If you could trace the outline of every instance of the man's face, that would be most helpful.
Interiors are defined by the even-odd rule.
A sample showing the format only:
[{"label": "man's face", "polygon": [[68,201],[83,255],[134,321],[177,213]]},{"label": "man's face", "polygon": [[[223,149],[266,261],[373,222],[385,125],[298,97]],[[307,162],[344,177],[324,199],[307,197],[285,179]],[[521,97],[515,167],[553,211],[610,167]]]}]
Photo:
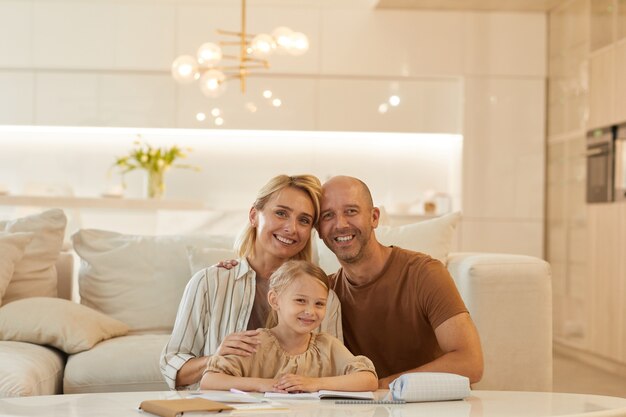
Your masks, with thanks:
[{"label": "man's face", "polygon": [[321,214],[318,227],[320,236],[326,245],[337,257],[341,261],[347,263],[355,263],[363,258],[365,251],[378,220],[374,209],[368,201],[360,184],[353,180],[341,178],[335,178],[328,181],[323,187],[321,206]]}]

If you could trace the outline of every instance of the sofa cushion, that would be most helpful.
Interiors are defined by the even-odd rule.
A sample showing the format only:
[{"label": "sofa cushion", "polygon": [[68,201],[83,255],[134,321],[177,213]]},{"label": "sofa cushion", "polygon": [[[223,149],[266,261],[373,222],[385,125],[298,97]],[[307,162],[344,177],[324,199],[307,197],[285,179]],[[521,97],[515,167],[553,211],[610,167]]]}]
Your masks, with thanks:
[{"label": "sofa cushion", "polygon": [[[392,245],[419,252],[425,253],[446,264],[448,254],[451,248],[455,229],[461,217],[459,211],[450,214],[416,223],[400,226],[379,226],[376,230],[377,239],[384,245]],[[339,269],[340,265],[335,255],[327,247],[321,239],[317,239],[317,248],[319,255],[319,264],[325,272],[329,274],[334,273]]]},{"label": "sofa cushion", "polygon": [[59,209],[51,209],[38,214],[28,216],[10,221],[0,222],[0,230],[11,232],[34,232],[33,240],[26,246],[23,258],[16,263],[12,279],[6,290],[3,303],[8,303],[15,300],[28,297],[57,297],[57,278],[55,265],[63,244],[65,228],[67,220],[63,211]]},{"label": "sofa cushion", "polygon": [[133,391],[153,391],[168,390],[160,371],[159,364],[160,355],[169,338],[169,334],[144,334],[140,335],[130,335],[108,340],[100,343],[90,350],[69,356],[66,366],[63,385],[65,394],[98,392]]},{"label": "sofa cushion", "polygon": [[130,329],[126,324],[87,307],[64,299],[40,297],[35,297],[15,301],[0,308],[0,339],[5,340],[20,341],[53,346],[67,353],[77,353],[91,348],[100,341],[127,334]]},{"label": "sofa cushion", "polygon": [[233,238],[221,236],[151,236],[129,235],[99,230],[88,229],[79,231],[72,236],[75,250],[82,259],[79,275],[79,288],[81,303],[104,313],[128,324],[134,332],[171,331],[182,293],[191,275],[187,254],[187,246],[229,248],[233,243]]},{"label": "sofa cushion", "polygon": [[51,395],[61,393],[65,356],[62,352],[55,349],[28,343],[9,341],[0,341],[0,393],[0,397],[12,397],[42,395]]},{"label": "sofa cushion", "polygon": [[0,231],[0,305],[2,305],[2,299],[12,278],[16,262],[18,262],[23,256],[26,245],[32,240],[33,234],[31,233],[11,233]]}]

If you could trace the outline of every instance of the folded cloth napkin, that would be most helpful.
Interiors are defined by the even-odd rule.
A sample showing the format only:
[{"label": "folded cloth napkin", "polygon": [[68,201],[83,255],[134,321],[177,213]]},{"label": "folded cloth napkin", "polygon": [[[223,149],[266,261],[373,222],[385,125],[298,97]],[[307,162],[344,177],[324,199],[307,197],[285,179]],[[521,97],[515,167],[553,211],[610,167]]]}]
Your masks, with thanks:
[{"label": "folded cloth napkin", "polygon": [[389,384],[390,394],[394,400],[403,400],[409,402],[443,401],[450,400],[460,400],[469,396],[471,392],[468,378],[460,375],[448,373],[416,372],[404,374],[394,380]]}]

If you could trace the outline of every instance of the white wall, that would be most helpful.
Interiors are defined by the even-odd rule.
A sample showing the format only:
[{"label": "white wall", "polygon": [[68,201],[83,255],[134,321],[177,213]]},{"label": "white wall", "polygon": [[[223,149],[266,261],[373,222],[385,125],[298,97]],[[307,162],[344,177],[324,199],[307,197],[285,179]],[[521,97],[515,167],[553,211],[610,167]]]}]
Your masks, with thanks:
[{"label": "white wall", "polygon": [[[323,180],[338,174],[352,175],[363,179],[370,187],[377,205],[384,206],[391,215],[402,205],[406,213],[423,214],[423,198],[430,192],[446,193],[451,199],[449,210],[459,210],[461,201],[461,175],[462,139],[459,135],[439,134],[335,132],[255,131],[168,129],[89,128],[0,126],[0,187],[13,195],[25,194],[34,188],[46,188],[85,197],[98,197],[120,184],[122,178],[117,170],[109,171],[115,158],[127,154],[140,132],[142,139],[154,146],[170,146],[174,144],[191,149],[187,158],[180,161],[201,168],[201,172],[174,168],[166,173],[166,199],[186,201],[197,200],[205,202],[211,213],[168,213],[171,218],[194,217],[192,231],[179,224],[169,228],[172,233],[199,231],[199,225],[215,218],[214,211],[227,212],[227,216],[202,228],[213,231],[244,222],[257,191],[270,177],[283,173],[290,174],[311,173]],[[126,174],[125,197],[140,198],[145,195],[145,175],[141,170]],[[151,210],[147,209],[145,227],[136,227],[137,212],[130,223],[112,224],[114,230],[137,233],[167,231],[167,227],[154,227]],[[102,227],[103,210],[81,210],[81,216],[92,221],[83,223],[85,227]]]},{"label": "white wall", "polygon": [[[460,231],[460,249],[526,253],[543,257],[544,142],[546,21],[545,14],[375,10],[366,2],[351,1],[331,2],[249,2],[248,19],[250,32],[268,31],[283,23],[308,34],[312,47],[304,57],[273,57],[269,73],[251,79],[245,97],[232,82],[225,96],[217,102],[203,98],[195,86],[176,86],[169,75],[169,64],[179,53],[192,53],[204,41],[217,39],[214,29],[239,29],[239,3],[232,1],[144,1],[0,0],[0,124],[211,128],[211,118],[200,124],[194,114],[219,106],[225,116],[224,128],[253,129],[457,133],[464,135],[463,178],[463,224]],[[401,96],[402,105],[381,116],[377,107],[393,92]],[[270,108],[258,94],[269,87],[284,101],[281,109]],[[253,101],[260,110],[252,114],[243,109],[247,101]],[[403,181],[402,171],[384,180],[391,182]]]}]

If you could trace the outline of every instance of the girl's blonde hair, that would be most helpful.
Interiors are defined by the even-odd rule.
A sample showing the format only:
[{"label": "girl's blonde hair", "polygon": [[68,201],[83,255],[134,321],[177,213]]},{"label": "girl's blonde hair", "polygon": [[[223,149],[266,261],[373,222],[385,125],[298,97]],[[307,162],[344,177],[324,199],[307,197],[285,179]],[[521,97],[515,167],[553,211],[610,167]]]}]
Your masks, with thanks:
[{"label": "girl's blonde hair", "polygon": [[[252,206],[258,211],[262,210],[274,194],[288,187],[290,187],[301,190],[307,194],[313,203],[314,208],[313,225],[318,223],[320,211],[321,184],[318,178],[312,175],[306,174],[293,176],[283,175],[279,175],[273,178],[260,189]],[[254,247],[256,240],[256,228],[248,223],[244,229],[237,238],[235,244],[235,250],[239,258],[243,258],[254,254]],[[312,245],[310,237],[302,251],[295,255],[292,259],[298,259],[310,261],[312,258]]]},{"label": "girl's blonde hair", "polygon": [[[316,265],[308,261],[300,260],[291,260],[284,263],[270,276],[269,289],[268,293],[273,291],[278,296],[296,279],[303,276],[309,276],[315,279],[324,286],[328,293],[329,283],[328,277],[322,269]],[[275,327],[278,323],[278,319],[276,311],[272,309],[267,319],[265,327],[270,328]]]}]

